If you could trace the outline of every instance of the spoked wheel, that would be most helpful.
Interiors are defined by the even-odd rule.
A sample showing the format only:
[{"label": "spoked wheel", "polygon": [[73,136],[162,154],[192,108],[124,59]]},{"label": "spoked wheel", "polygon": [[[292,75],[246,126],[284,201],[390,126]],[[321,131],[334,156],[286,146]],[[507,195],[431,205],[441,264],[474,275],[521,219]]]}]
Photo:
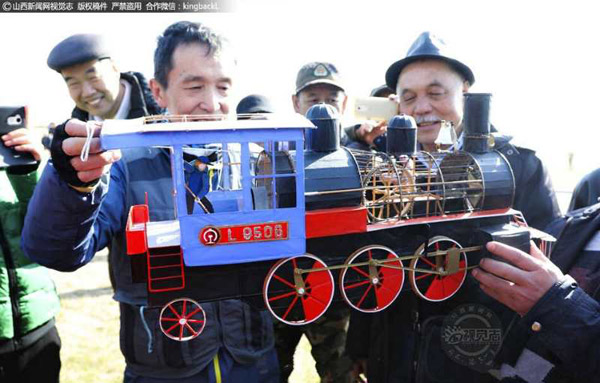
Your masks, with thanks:
[{"label": "spoked wheel", "polygon": [[401,187],[400,188],[401,178],[396,168],[392,162],[388,161],[372,169],[366,176],[363,183],[365,189],[364,194],[365,205],[370,221],[374,222],[396,217],[404,210],[400,193]]},{"label": "spoked wheel", "polygon": [[206,322],[206,316],[204,311],[200,305],[193,300],[186,298],[174,300],[166,304],[161,310],[159,319],[161,331],[168,337],[174,340],[181,341],[187,341],[196,337],[202,333]]},{"label": "spoked wheel", "polygon": [[314,255],[306,255],[280,260],[273,266],[266,277],[263,289],[263,295],[267,309],[279,320],[290,325],[303,325],[313,322],[323,315],[331,303],[334,295],[334,286],[333,277],[330,270],[326,269],[326,264]]},{"label": "spoked wheel", "polygon": [[[345,301],[354,309],[364,312],[378,312],[388,307],[398,296],[403,286],[404,278],[403,264],[396,254],[387,247],[374,245],[364,247],[356,251],[346,260],[344,268],[340,274],[340,290]],[[380,261],[389,261],[384,263]]]},{"label": "spoked wheel", "polygon": [[430,240],[426,252],[425,245],[421,245],[415,254],[415,258],[411,261],[409,275],[409,279],[413,290],[419,297],[432,302],[440,302],[448,299],[454,295],[460,288],[466,279],[467,271],[467,260],[465,252],[458,251],[463,248],[459,243],[447,237],[441,236],[436,236]]}]

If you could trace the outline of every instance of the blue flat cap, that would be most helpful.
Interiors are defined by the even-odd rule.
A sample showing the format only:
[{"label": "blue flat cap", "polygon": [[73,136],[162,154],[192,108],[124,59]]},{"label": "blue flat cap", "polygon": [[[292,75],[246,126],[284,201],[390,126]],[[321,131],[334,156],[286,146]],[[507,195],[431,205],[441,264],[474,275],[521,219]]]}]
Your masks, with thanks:
[{"label": "blue flat cap", "polygon": [[244,97],[239,103],[236,108],[236,114],[261,113],[273,113],[274,110],[270,102],[267,97],[260,95],[255,94]]},{"label": "blue flat cap", "polygon": [[99,60],[105,58],[109,58],[110,54],[105,44],[104,40],[100,35],[90,34],[77,34],[69,37],[57,44],[50,53],[47,60],[47,65],[52,69],[59,72],[64,68],[77,64],[96,59]]},{"label": "blue flat cap", "polygon": [[446,62],[455,70],[467,81],[472,85],[475,81],[473,73],[469,67],[456,59],[444,42],[444,41],[429,32],[423,32],[410,47],[405,58],[395,62],[389,67],[385,75],[386,83],[389,87],[395,90],[397,85],[399,75],[407,65],[415,61],[426,59],[431,59],[440,60]]}]

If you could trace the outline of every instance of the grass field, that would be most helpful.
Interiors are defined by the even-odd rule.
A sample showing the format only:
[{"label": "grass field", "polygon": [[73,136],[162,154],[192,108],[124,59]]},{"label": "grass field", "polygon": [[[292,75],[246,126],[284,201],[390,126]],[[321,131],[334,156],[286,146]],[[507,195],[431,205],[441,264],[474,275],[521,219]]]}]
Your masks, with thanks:
[{"label": "grass field", "polygon": [[[72,273],[51,272],[61,298],[61,311],[57,319],[57,325],[63,344],[61,354],[62,363],[61,383],[122,383],[124,365],[124,360],[119,348],[119,315],[118,304],[113,300],[108,274],[106,253],[102,252],[97,255],[91,263]],[[290,378],[290,383],[315,383],[319,381],[310,352],[310,345],[304,337],[295,354],[299,365]]]}]

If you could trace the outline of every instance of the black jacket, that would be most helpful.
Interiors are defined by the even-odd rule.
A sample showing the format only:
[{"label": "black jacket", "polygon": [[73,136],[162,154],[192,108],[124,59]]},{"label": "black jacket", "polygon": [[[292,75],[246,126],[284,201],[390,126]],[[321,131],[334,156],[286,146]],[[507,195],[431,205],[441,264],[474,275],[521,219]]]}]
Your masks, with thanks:
[{"label": "black jacket", "polygon": [[510,164],[515,178],[515,196],[513,207],[522,212],[529,226],[542,230],[551,222],[561,215],[553,186],[547,170],[539,158],[535,155],[535,151],[526,148],[518,147],[510,143],[512,137],[494,133],[496,143],[495,148],[506,157]]},{"label": "black jacket", "polygon": [[[501,368],[502,383],[527,383],[533,375],[547,383],[600,382],[600,302],[600,222],[600,203],[589,207],[576,210],[553,223],[553,227],[561,230],[551,255],[552,261],[568,276],[565,280],[554,285],[517,324],[527,341],[517,363]],[[533,331],[532,326],[536,321],[539,325],[538,331]]]},{"label": "black jacket", "polygon": [[[480,290],[475,280],[469,275],[459,294],[445,302],[437,303],[430,303],[420,299],[410,292],[403,292],[392,306],[378,314],[370,314],[352,313],[347,340],[347,352],[353,359],[368,358],[368,379],[370,383],[407,382],[491,382],[496,380],[490,374],[477,372],[452,361],[445,355],[441,347],[441,331],[444,318],[454,308],[463,303],[477,303],[491,309],[499,316],[504,328],[517,320],[515,314],[486,295]],[[554,191],[546,169],[532,150],[515,146],[510,143],[511,137],[494,133],[496,149],[506,157],[512,167],[515,179],[516,190],[513,207],[522,212],[529,225],[542,230],[560,214]],[[513,348],[518,349],[519,345],[501,351],[512,358],[518,357]]]},{"label": "black jacket", "polygon": [[[163,114],[163,109],[159,107],[154,99],[147,82],[143,75],[137,72],[123,72],[121,75],[121,79],[125,80],[132,86],[130,98],[130,110],[127,117],[128,119],[137,118],[149,115]],[[72,117],[86,122],[89,118],[89,113],[77,107],[75,107],[72,112]]]}]

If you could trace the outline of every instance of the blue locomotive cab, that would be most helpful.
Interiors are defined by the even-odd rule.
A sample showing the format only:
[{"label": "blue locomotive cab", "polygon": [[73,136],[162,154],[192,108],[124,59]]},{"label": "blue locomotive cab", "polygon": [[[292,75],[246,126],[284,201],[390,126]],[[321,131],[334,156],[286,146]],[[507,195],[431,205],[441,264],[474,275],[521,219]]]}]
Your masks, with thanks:
[{"label": "blue locomotive cab", "polygon": [[[283,118],[272,117],[259,119],[239,120],[224,119],[220,120],[196,118],[190,121],[184,116],[163,116],[160,124],[151,124],[148,118],[128,121],[107,121],[102,132],[102,147],[106,149],[146,146],[161,146],[170,151],[176,220],[167,222],[145,222],[147,248],[180,246],[185,266],[209,266],[272,260],[304,253],[306,248],[305,229],[304,172],[304,157],[302,151],[293,152],[296,168],[281,170],[271,164],[279,149],[286,146],[304,147],[304,129],[314,126],[300,115]],[[280,202],[277,188],[282,182],[295,188],[295,201]]]}]

